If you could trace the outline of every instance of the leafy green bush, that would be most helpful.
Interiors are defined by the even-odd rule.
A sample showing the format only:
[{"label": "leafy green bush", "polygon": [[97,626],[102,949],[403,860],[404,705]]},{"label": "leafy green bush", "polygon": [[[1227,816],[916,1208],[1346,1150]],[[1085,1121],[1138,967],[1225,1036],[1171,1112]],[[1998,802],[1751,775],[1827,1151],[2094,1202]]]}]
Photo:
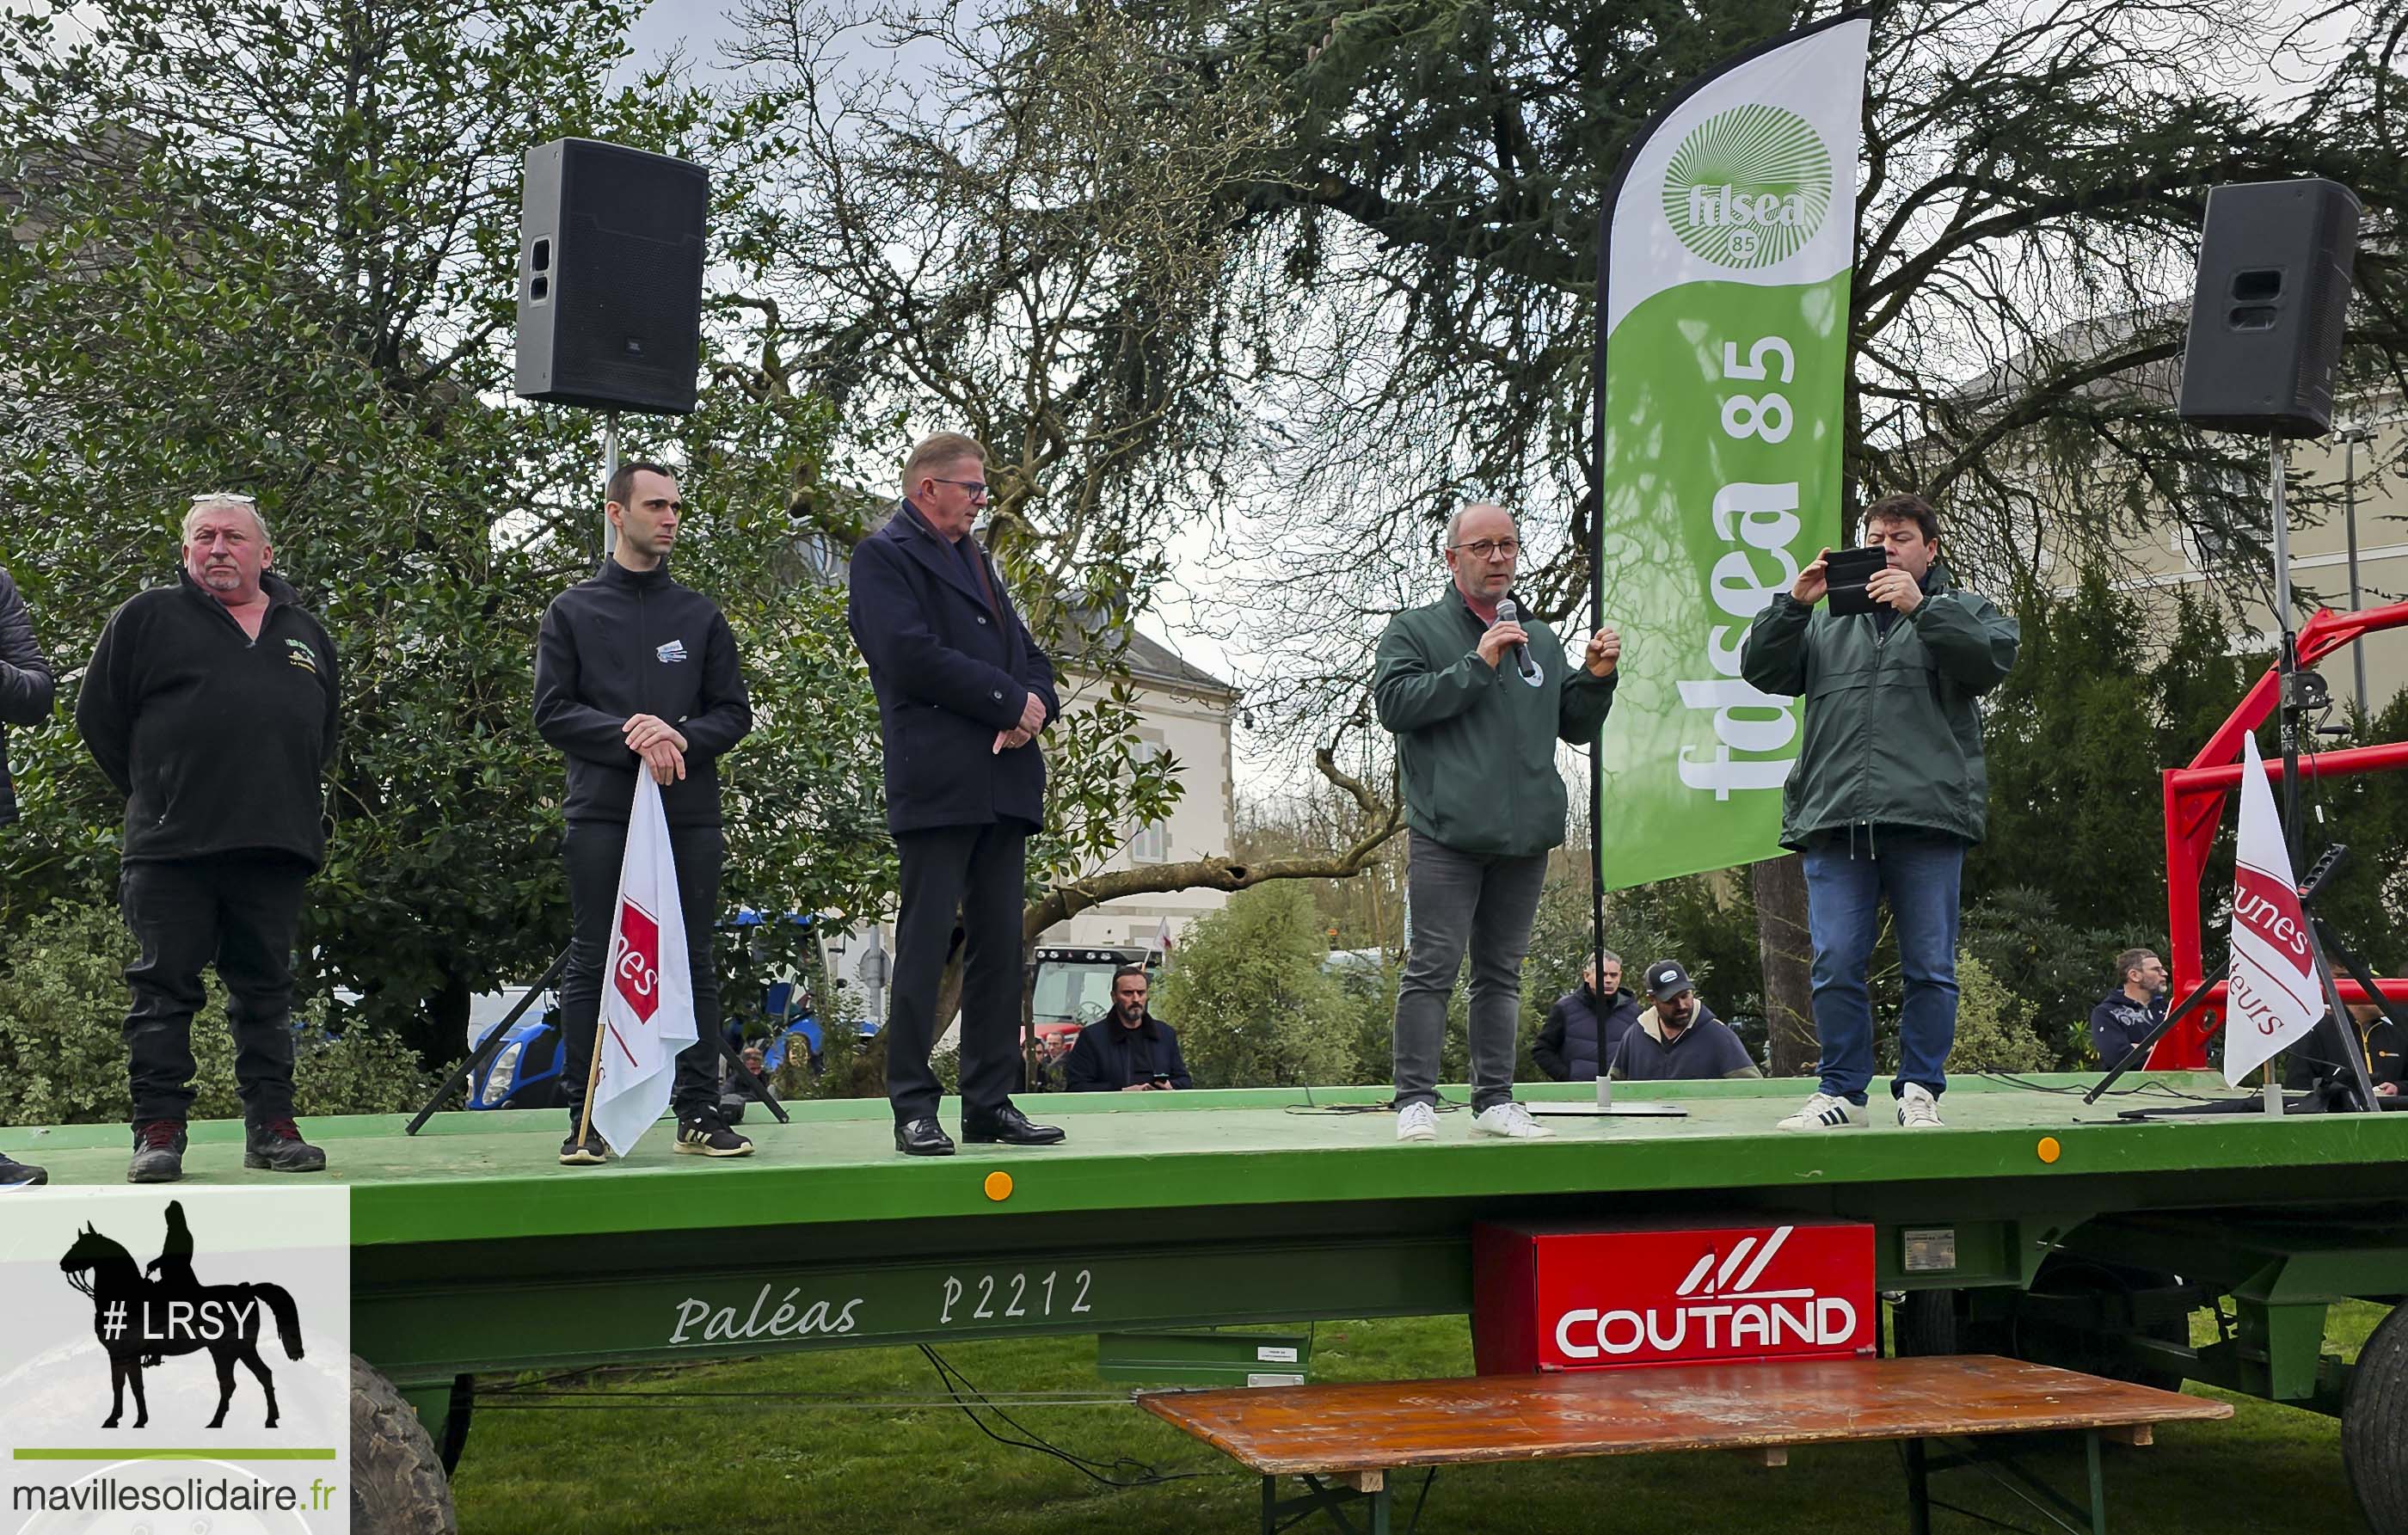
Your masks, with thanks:
[{"label": "leafy green bush", "polygon": [[1986,1070],[2022,1072],[2049,1069],[2053,1064],[2051,1049],[2032,1028],[2033,1005],[2007,989],[1982,960],[1970,953],[1959,953],[1957,970],[1959,992],[1956,1034],[1947,1065],[1952,1071],[1971,1072]]},{"label": "leafy green bush", "polygon": [[[1197,1087],[1342,1083],[1364,1070],[1369,988],[1353,993],[1325,970],[1326,940],[1310,892],[1295,882],[1276,882],[1239,892],[1222,911],[1198,920],[1188,931],[1174,966],[1162,979],[1158,1012],[1179,1029],[1182,1054]],[[1383,1061],[1372,1081],[1387,1078]]]},{"label": "leafy green bush", "polygon": [[[121,1026],[129,996],[122,974],[136,949],[113,909],[61,902],[32,921],[13,945],[5,978],[0,978],[0,1124],[123,1123],[132,1105]],[[308,1026],[296,1038],[295,1098],[300,1114],[396,1112],[415,1109],[432,1088],[413,1052],[392,1035],[355,1026],[337,1039]],[[194,1118],[226,1118],[240,1115],[222,989],[211,975],[207,1004],[194,1021],[192,1040],[195,1062]]]}]

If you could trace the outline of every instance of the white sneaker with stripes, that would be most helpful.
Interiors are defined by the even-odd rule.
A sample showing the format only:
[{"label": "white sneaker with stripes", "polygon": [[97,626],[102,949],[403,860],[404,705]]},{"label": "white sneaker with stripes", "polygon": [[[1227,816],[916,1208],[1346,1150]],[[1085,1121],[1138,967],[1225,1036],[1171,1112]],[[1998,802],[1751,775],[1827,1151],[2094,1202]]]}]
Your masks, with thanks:
[{"label": "white sneaker with stripes", "polygon": [[1777,1127],[1784,1130],[1800,1130],[1816,1131],[1862,1126],[1865,1123],[1863,1109],[1846,1099],[1817,1091],[1810,1096],[1800,1110],[1779,1122]]},{"label": "white sneaker with stripes", "polygon": [[1508,1100],[1475,1113],[1472,1124],[1472,1132],[1505,1139],[1525,1140],[1554,1138],[1555,1132],[1538,1122],[1524,1106],[1515,1101]]},{"label": "white sneaker with stripes", "polygon": [[1912,1129],[1944,1127],[1937,1111],[1936,1097],[1919,1083],[1904,1083],[1897,1103],[1898,1123],[1902,1127]]}]

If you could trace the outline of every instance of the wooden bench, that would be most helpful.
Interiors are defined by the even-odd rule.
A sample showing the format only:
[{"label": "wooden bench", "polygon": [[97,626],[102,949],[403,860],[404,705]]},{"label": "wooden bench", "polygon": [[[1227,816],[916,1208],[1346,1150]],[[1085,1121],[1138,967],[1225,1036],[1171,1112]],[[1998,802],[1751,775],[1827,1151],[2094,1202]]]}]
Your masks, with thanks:
[{"label": "wooden bench", "polygon": [[[1777,1466],[1794,1446],[1873,1441],[1904,1442],[1910,1529],[1928,1535],[1931,1507],[1929,1473],[1976,1463],[1994,1469],[2015,1493],[2060,1528],[2106,1531],[2100,1441],[2146,1445],[2156,1423],[2229,1418],[2229,1404],[1999,1357],[1971,1356],[1817,1359],[1399,1382],[1148,1393],[1139,1399],[1151,1412],[1220,1449],[1262,1477],[1262,1531],[1269,1535],[1322,1511],[1351,1532],[1345,1506],[1365,1501],[1371,1535],[1390,1535],[1390,1476],[1404,1469],[1426,1469],[1421,1498],[1440,1467],[1671,1451],[1735,1451]],[[2086,1511],[2040,1483],[1982,1436],[2073,1429],[2086,1434],[2089,1487]],[[1288,1475],[1303,1478],[1311,1495],[1282,1501],[1279,1483]]]}]

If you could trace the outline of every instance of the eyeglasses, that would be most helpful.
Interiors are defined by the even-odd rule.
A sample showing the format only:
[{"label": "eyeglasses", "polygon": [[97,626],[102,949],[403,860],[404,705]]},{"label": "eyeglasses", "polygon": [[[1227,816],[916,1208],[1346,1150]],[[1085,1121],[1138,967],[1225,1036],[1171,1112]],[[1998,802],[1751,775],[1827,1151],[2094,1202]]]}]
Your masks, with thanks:
[{"label": "eyeglasses", "polygon": [[990,488],[987,482],[981,481],[965,481],[930,477],[934,482],[953,485],[964,489],[972,500],[983,500],[989,495]]},{"label": "eyeglasses", "polygon": [[257,497],[236,493],[204,493],[191,497],[191,504],[194,507],[223,505],[236,505],[246,507],[256,507]]},{"label": "eyeglasses", "polygon": [[1517,556],[1521,546],[1517,539],[1487,539],[1448,546],[1480,560],[1488,561],[1502,559],[1511,560]]}]

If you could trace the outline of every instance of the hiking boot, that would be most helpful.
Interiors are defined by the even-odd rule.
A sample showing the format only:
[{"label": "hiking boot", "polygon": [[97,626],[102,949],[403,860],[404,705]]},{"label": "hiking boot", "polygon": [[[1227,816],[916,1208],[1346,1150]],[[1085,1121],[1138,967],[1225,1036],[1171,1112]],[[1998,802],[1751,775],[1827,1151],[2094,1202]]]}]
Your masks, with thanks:
[{"label": "hiking boot", "polygon": [[674,1146],[675,1153],[713,1157],[738,1157],[752,1155],[754,1149],[751,1140],[730,1129],[714,1116],[680,1118]]},{"label": "hiking boot", "polygon": [[282,1118],[246,1127],[244,1166],[249,1169],[286,1172],[312,1172],[324,1170],[327,1162],[323,1151],[304,1141],[293,1119]]},{"label": "hiking boot", "polygon": [[1898,1122],[1901,1127],[1914,1129],[1943,1127],[1943,1123],[1938,1114],[1936,1097],[1926,1087],[1912,1083],[1903,1084],[1897,1104]]},{"label": "hiking boot", "polygon": [[1817,1091],[1811,1095],[1799,1111],[1778,1122],[1777,1128],[1784,1130],[1804,1130],[1814,1131],[1861,1126],[1865,1125],[1864,1109],[1843,1098]]},{"label": "hiking boot", "polygon": [[1471,1127],[1474,1133],[1506,1139],[1526,1140],[1554,1138],[1555,1132],[1539,1123],[1525,1106],[1516,1101],[1508,1100],[1492,1106],[1474,1114]]},{"label": "hiking boot", "polygon": [[588,1129],[581,1139],[574,1132],[562,1142],[558,1159],[563,1166],[600,1166],[608,1160],[609,1151],[607,1143],[599,1132]]},{"label": "hiking boot", "polygon": [[1436,1109],[1429,1103],[1416,1102],[1400,1107],[1397,1112],[1396,1135],[1399,1141],[1431,1141],[1437,1139]]},{"label": "hiking boot", "polygon": [[48,1183],[48,1173],[41,1168],[15,1161],[4,1155],[0,1155],[0,1187],[27,1186],[38,1185]]},{"label": "hiking boot", "polygon": [[128,1170],[129,1183],[171,1183],[180,1180],[182,1173],[181,1159],[188,1143],[185,1122],[159,1120],[137,1125],[134,1132],[134,1154]]}]

